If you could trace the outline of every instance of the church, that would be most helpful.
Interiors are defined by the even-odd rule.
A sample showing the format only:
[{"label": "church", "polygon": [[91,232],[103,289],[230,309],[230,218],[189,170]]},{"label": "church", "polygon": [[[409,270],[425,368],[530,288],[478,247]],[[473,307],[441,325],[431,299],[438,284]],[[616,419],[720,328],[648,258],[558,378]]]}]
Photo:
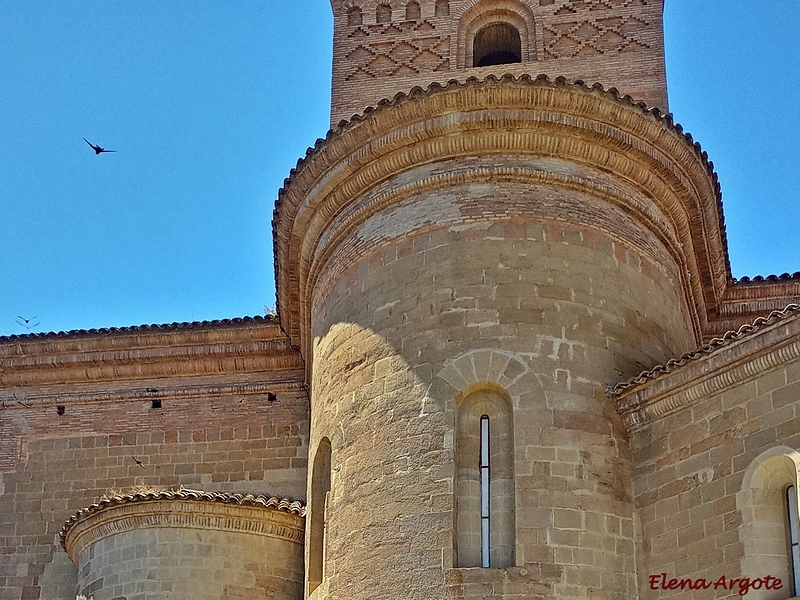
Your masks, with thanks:
[{"label": "church", "polygon": [[747,598],[778,600],[800,597],[798,474],[800,470],[800,274],[736,279],[731,276],[719,183],[708,156],[668,113],[661,0],[331,0],[334,21],[331,129],[291,171],[276,200],[273,223],[277,312],[264,317],[0,337],[0,598],[13,600],[299,600],[618,600]]}]

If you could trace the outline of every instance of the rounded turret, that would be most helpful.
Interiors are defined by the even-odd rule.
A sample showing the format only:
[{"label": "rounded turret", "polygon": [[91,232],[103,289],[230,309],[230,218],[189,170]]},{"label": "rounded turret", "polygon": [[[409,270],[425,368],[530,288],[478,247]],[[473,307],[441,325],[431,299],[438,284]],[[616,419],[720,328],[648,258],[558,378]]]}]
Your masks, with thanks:
[{"label": "rounded turret", "polygon": [[[606,396],[607,385],[697,346],[707,310],[726,283],[715,178],[704,156],[666,117],[610,90],[557,80],[507,77],[413,89],[344,124],[313,149],[289,179],[276,208],[275,233],[280,314],[284,328],[305,356],[311,393],[310,489],[306,544],[307,594],[315,598],[480,598],[490,589],[495,597],[622,598],[635,596],[634,525],[627,436],[614,404]],[[704,275],[723,272],[721,282]],[[697,244],[697,226],[707,228]]]}]

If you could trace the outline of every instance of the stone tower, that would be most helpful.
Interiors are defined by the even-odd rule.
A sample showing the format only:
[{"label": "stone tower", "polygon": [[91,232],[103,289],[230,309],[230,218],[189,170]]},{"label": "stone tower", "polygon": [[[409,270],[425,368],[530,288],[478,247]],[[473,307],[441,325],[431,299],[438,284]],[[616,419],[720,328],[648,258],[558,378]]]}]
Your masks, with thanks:
[{"label": "stone tower", "polygon": [[311,399],[305,597],[318,599],[545,598],[636,598],[635,527],[627,432],[606,387],[699,345],[728,280],[715,178],[705,158],[659,109],[667,108],[660,0],[334,0],[333,123],[350,116],[309,152],[282,189],[275,215],[276,272],[281,325],[304,356]]}]

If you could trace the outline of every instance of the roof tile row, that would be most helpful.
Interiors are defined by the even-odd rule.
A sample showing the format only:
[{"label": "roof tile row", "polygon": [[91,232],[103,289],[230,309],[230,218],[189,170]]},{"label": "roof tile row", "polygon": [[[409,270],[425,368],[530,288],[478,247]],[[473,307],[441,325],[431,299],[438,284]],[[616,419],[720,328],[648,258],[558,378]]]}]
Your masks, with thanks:
[{"label": "roof tile row", "polygon": [[784,319],[800,315],[800,304],[790,304],[782,310],[773,312],[766,317],[759,317],[751,324],[745,324],[737,330],[728,332],[721,337],[713,339],[705,345],[678,358],[672,359],[647,371],[643,371],[638,375],[624,382],[619,383],[608,389],[608,396],[618,396],[634,387],[657,378],[682,366],[706,356],[718,350]]}]

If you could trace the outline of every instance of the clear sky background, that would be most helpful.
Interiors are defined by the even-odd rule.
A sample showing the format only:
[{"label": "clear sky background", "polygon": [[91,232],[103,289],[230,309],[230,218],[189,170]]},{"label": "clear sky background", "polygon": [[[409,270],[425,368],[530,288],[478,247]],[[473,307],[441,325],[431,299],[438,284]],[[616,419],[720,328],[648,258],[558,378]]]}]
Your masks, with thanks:
[{"label": "clear sky background", "polygon": [[[274,304],[271,220],[276,192],[300,156],[328,130],[332,25],[329,0],[264,0],[260,2],[40,0],[4,3],[0,31],[0,335],[225,318],[263,314],[263,306]],[[721,181],[733,273],[737,277],[800,271],[800,116],[800,3],[796,0],[666,0],[665,25],[670,107],[677,121],[698,140],[714,162]],[[82,138],[118,152],[96,156]],[[29,330],[15,322],[17,317],[34,318],[41,324]]]}]

